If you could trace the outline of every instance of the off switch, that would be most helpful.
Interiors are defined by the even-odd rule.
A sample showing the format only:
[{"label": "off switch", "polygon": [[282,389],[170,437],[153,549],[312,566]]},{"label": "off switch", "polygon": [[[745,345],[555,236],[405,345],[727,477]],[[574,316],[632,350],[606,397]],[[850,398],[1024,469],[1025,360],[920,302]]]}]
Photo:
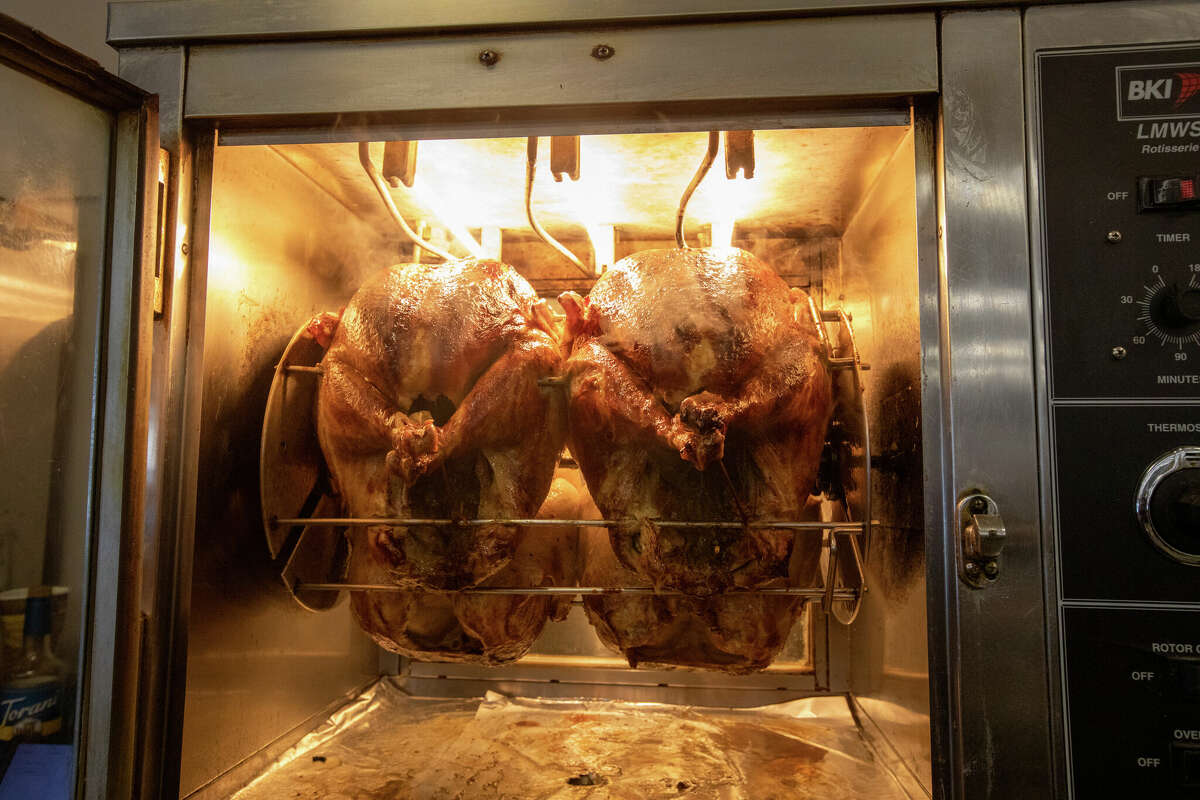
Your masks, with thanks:
[{"label": "off switch", "polygon": [[1155,178],[1147,177],[1139,178],[1139,208],[1144,211],[1163,210],[1174,210],[1200,207],[1200,176],[1194,175]]},{"label": "off switch", "polygon": [[1191,787],[1200,787],[1200,749],[1192,747],[1181,747],[1177,746],[1173,748],[1172,757],[1175,777],[1180,786]]},{"label": "off switch", "polygon": [[1200,701],[1200,660],[1194,659],[1170,659],[1169,673],[1172,679],[1172,694],[1180,700],[1187,702],[1195,702]]}]

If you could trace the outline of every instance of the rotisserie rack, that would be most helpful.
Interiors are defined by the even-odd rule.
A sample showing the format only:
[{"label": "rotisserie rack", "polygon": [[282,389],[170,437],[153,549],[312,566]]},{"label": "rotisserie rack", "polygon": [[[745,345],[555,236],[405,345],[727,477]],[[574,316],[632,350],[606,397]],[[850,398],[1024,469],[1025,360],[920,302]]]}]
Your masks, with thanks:
[{"label": "rotisserie rack", "polygon": [[[520,518],[482,519],[363,517],[338,517],[313,423],[313,407],[324,349],[314,338],[307,323],[294,335],[276,366],[263,425],[260,480],[264,524],[270,555],[282,566],[281,579],[300,605],[315,612],[333,607],[343,591],[399,592],[404,587],[382,583],[350,583],[343,581],[347,551],[343,533],[346,529],[376,526],[401,527],[424,526],[436,527],[513,525],[531,528],[594,527],[611,528],[641,523],[664,528],[750,529],[821,537],[821,585],[809,586],[779,586],[732,589],[728,592],[796,597],[820,602],[822,610],[847,625],[856,619],[866,588],[864,560],[871,534],[870,445],[866,410],[863,403],[863,373],[870,368],[860,358],[850,317],[843,309],[819,309],[810,297],[807,305],[827,366],[836,378],[848,374],[851,412],[830,423],[819,484],[813,491],[837,502],[842,519],[814,521],[785,520],[557,519]],[[579,586],[493,586],[458,589],[462,593],[498,595],[548,595],[571,597],[577,605],[585,595],[682,595],[680,591],[649,586]],[[550,377],[539,382],[545,392],[562,391],[563,380]]]}]

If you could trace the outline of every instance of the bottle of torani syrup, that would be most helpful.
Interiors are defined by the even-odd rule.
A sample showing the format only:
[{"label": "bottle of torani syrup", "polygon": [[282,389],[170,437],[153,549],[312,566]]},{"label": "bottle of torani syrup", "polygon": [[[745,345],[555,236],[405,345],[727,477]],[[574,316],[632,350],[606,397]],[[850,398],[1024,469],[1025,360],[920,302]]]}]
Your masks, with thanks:
[{"label": "bottle of torani syrup", "polygon": [[35,596],[31,593],[26,602],[24,625],[24,642],[21,654],[8,666],[0,693],[0,740],[37,742],[45,741],[59,732],[63,724],[64,670],[62,662],[53,654],[51,646],[51,598],[47,596]]}]

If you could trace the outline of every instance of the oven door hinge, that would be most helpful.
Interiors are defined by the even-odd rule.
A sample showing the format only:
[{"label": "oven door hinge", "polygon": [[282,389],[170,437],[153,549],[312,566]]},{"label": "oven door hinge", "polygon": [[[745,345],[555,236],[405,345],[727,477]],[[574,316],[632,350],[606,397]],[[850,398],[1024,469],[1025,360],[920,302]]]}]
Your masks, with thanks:
[{"label": "oven door hinge", "polygon": [[959,532],[957,543],[958,566],[960,579],[969,586],[976,589],[985,588],[995,582],[1000,574],[1000,557],[1006,541],[1007,532],[997,505],[993,499],[980,491],[972,491],[963,495],[957,505]]},{"label": "oven door hinge", "polygon": [[156,212],[156,244],[154,268],[153,311],[156,319],[162,316],[164,311],[164,276],[167,257],[167,209],[171,156],[167,149],[159,149]]}]

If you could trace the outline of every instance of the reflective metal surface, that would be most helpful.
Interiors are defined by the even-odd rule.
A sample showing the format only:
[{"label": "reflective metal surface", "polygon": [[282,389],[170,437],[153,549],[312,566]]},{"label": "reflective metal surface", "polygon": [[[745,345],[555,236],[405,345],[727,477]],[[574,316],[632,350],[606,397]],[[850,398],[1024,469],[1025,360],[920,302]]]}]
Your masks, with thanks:
[{"label": "reflective metal surface", "polygon": [[988,495],[977,492],[968,492],[957,501],[955,516],[959,525],[959,536],[956,541],[959,576],[964,583],[973,588],[986,588],[999,578],[1001,573],[1000,558],[1007,540],[1007,531],[998,506]]},{"label": "reflective metal surface", "polygon": [[216,148],[211,169],[211,219],[196,219],[206,229],[206,285],[192,287],[204,305],[203,364],[188,364],[203,388],[195,444],[198,456],[187,636],[187,692],[184,712],[179,785],[181,794],[190,794],[327,705],[330,699],[361,685],[379,672],[375,647],[350,620],[346,605],[317,616],[297,608],[279,578],[280,565],[271,563],[263,542],[258,501],[258,444],[262,415],[276,362],[299,320],[342,305],[369,271],[380,268],[395,258],[376,233],[272,150]]},{"label": "reflective metal surface", "polygon": [[150,204],[158,178],[158,147],[152,136],[157,123],[154,107],[121,112],[117,118],[114,163],[117,180],[112,193],[113,208],[109,276],[110,294],[104,337],[106,373],[101,395],[104,413],[99,423],[104,439],[98,462],[95,538],[91,553],[95,608],[89,658],[90,679],[87,742],[88,771],[83,777],[85,798],[121,797],[133,792],[134,765],[128,757],[137,740],[137,698],[141,656],[140,581],[142,565],[141,532],[144,516],[147,404],[149,396],[149,348],[152,311],[156,224]]},{"label": "reflective metal surface", "polygon": [[[920,191],[929,191],[917,178],[930,167],[920,161],[915,130],[900,142],[852,216],[842,239],[842,260],[836,280],[826,286],[827,294],[840,298],[853,317],[857,344],[872,370],[865,375],[866,413],[871,421],[872,449],[878,458],[873,476],[873,536],[867,558],[868,590],[858,619],[850,629],[849,683],[862,710],[884,731],[908,769],[928,788],[930,758],[926,648],[927,633],[924,553],[926,521],[920,495],[925,428],[922,418],[923,384],[920,332],[920,273],[914,256],[919,255]],[[925,213],[931,213],[931,197],[926,197]]]},{"label": "reflective metal surface", "polygon": [[[779,114],[772,124],[786,128],[757,131],[755,145],[758,168],[755,179],[731,181],[717,174],[703,181],[689,207],[688,222],[691,241],[717,216],[734,204],[742,215],[742,225],[819,235],[843,230],[858,198],[869,187],[903,135],[906,116],[886,121],[890,127],[806,127],[824,121]],[[617,226],[636,224],[639,238],[673,245],[674,209],[687,178],[705,149],[707,119],[663,119],[678,128],[676,132],[580,136],[580,180],[556,182],[543,175],[537,182],[535,202],[539,219],[554,235],[575,246],[587,261],[591,247],[579,240],[581,212]],[[444,139],[441,129],[431,132],[437,138],[422,141],[411,187],[399,186],[390,192],[402,216],[411,221],[436,220],[453,199],[454,219],[470,226],[496,226],[506,233],[501,247],[507,253],[512,231],[529,231],[523,196],[527,143],[525,138]],[[392,224],[362,169],[353,143],[273,145],[286,158],[383,231]],[[626,121],[620,117],[608,119],[609,130],[623,131]],[[555,274],[578,275],[578,271],[563,262]],[[222,130],[221,143],[242,143]],[[458,242],[451,242],[455,256],[467,255]],[[484,126],[475,133],[492,138],[497,134]],[[628,230],[620,230],[622,240],[628,239]]]},{"label": "reflective metal surface", "polygon": [[946,588],[957,608],[950,654],[957,701],[951,711],[962,750],[951,777],[958,785],[951,795],[974,798],[1010,798],[1051,784],[1042,573],[1043,548],[1038,513],[1037,457],[1027,220],[1025,198],[1022,62],[1019,13],[1013,11],[951,13],[943,20],[942,109],[945,274],[952,465],[946,511],[951,535],[957,535],[958,520],[952,505],[965,490],[986,491],[1003,511],[1007,532],[1003,575],[985,592],[966,590],[950,577]]},{"label": "reflective metal surface", "polygon": [[[733,7],[723,0],[608,0],[584,4],[539,0],[521,2],[478,0],[456,3],[451,7],[438,0],[416,0],[407,4],[404,16],[371,0],[344,0],[335,4],[324,0],[277,0],[269,4],[239,0],[159,0],[152,2],[110,2],[108,41],[114,46],[196,40],[349,37],[476,28],[487,31],[569,25],[653,24],[669,21],[701,21],[719,19],[779,18],[821,13],[1002,4],[989,0],[760,0]],[[587,49],[608,37],[592,36]]]},{"label": "reflective metal surface", "polygon": [[[936,30],[933,14],[903,14],[883,17],[793,20],[725,26],[708,25],[605,31],[605,39],[619,54],[604,63],[590,57],[594,34],[571,32],[491,35],[486,37],[354,42],[301,42],[194,46],[190,49],[185,106],[187,118],[277,120],[309,115],[346,127],[341,115],[534,107],[586,104],[745,100],[760,98],[897,96],[937,89]],[[492,67],[481,66],[476,55],[486,47],[506,55]],[[848,53],[854,53],[853,69],[828,69]],[[687,54],[687,68],[681,68],[680,53]]]},{"label": "reflective metal surface", "polygon": [[739,710],[702,709],[674,703],[508,697],[493,693],[464,700],[434,700],[409,696],[398,683],[384,678],[302,740],[233,798],[243,800],[289,797],[318,799],[339,795],[378,800],[457,798],[501,799],[599,797],[660,798],[683,795],[701,800],[755,800],[778,797],[847,800],[868,797],[889,800],[911,797],[895,778],[885,745],[859,726],[843,696],[808,698]]},{"label": "reflective metal surface", "polygon": [[1200,566],[1200,554],[1184,551],[1174,546],[1162,536],[1156,525],[1152,507],[1153,496],[1160,483],[1169,476],[1183,470],[1200,468],[1200,448],[1179,448],[1166,453],[1148,467],[1140,480],[1135,497],[1137,516],[1144,530],[1155,546],[1172,558],[1182,563],[1194,566]]},{"label": "reflective metal surface", "polygon": [[195,338],[189,339],[191,261],[188,256],[192,243],[193,152],[191,139],[183,128],[181,100],[186,58],[183,48],[169,47],[122,51],[119,68],[123,77],[159,95],[159,143],[168,155],[167,192],[163,206],[165,238],[161,243],[164,304],[162,316],[154,321],[151,334],[151,395],[147,415],[148,433],[146,511],[143,532],[143,563],[141,611],[145,619],[142,660],[143,675],[139,688],[140,764],[138,786],[142,797],[176,795],[180,726],[168,721],[182,719],[184,672],[186,661],[186,602],[190,580],[190,549],[180,550],[182,501],[181,486],[186,459],[181,458],[186,437],[167,433],[182,430],[189,340],[198,349]]}]

